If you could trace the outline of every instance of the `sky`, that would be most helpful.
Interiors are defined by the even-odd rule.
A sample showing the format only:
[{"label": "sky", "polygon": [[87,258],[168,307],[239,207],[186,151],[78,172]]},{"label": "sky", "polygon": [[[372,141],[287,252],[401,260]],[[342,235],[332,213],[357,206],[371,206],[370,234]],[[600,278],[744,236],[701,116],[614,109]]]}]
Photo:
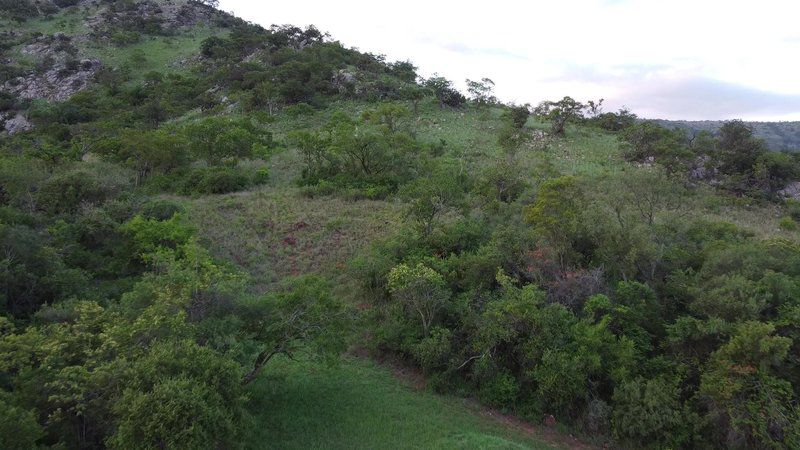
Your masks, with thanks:
[{"label": "sky", "polygon": [[613,111],[625,106],[641,117],[694,120],[800,120],[800,0],[621,0],[435,1],[409,0],[388,2],[345,0],[262,1],[252,0],[220,0],[220,8],[247,20],[267,27],[273,24],[313,25],[344,45],[384,56],[390,61],[412,61],[422,76],[443,75],[464,91],[465,79],[491,78],[496,84],[495,93],[502,101],[534,104],[568,95],[580,101],[605,99],[604,110]]}]

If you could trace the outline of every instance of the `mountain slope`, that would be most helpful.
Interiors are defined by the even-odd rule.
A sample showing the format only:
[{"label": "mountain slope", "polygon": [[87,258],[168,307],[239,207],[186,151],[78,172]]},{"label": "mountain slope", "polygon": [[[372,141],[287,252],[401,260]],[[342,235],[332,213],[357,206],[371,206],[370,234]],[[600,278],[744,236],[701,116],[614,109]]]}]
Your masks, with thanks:
[{"label": "mountain slope", "polygon": [[[752,127],[755,135],[764,140],[769,148],[775,151],[783,151],[796,152],[800,147],[800,122],[746,122],[748,126]],[[689,121],[667,120],[656,120],[656,122],[668,128],[675,128],[691,132],[707,131],[713,133],[717,132],[724,122],[722,121]]]},{"label": "mountain slope", "polygon": [[741,122],[724,123],[715,135],[694,136],[637,120],[630,112],[604,113],[568,97],[532,108],[496,102],[490,81],[474,82],[468,99],[443,77],[419,78],[413,65],[354,50],[315,29],[286,26],[263,29],[193,1],[4,1],[2,110],[6,131],[0,137],[0,448],[309,448],[504,448],[582,447],[569,433],[606,446],[630,448],[796,448],[800,443],[800,304],[800,205],[788,197],[800,183],[800,156],[769,151]]}]

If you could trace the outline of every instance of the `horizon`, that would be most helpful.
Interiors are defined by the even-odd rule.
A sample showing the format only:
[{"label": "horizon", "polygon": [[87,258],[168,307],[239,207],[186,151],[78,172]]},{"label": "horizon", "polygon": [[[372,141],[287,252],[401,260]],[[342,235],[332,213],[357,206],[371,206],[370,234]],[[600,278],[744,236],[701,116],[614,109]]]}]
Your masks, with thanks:
[{"label": "horizon", "polygon": [[544,100],[556,100],[568,95],[580,101],[605,99],[604,111],[615,111],[625,106],[643,118],[692,121],[740,119],[753,122],[800,121],[800,87],[793,78],[800,69],[800,61],[789,57],[800,50],[800,34],[793,22],[800,12],[800,4],[779,0],[768,0],[757,6],[750,2],[713,0],[697,5],[688,0],[665,3],[642,0],[578,0],[556,4],[538,2],[518,6],[506,0],[487,5],[471,2],[429,4],[414,0],[392,11],[392,23],[385,20],[386,8],[375,8],[362,1],[330,3],[316,0],[301,4],[253,4],[245,0],[220,0],[219,8],[262,26],[290,24],[304,27],[313,25],[348,47],[386,56],[388,61],[411,61],[425,78],[437,73],[452,80],[463,92],[466,78],[478,80],[486,76],[496,82],[496,95],[500,101],[534,105]]}]

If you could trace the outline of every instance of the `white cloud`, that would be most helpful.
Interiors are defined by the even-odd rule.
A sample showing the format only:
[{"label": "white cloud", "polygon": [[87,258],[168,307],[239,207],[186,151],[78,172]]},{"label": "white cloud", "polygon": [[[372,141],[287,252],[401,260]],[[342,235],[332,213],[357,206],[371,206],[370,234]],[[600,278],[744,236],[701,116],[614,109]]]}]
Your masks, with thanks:
[{"label": "white cloud", "polygon": [[[800,110],[793,109],[800,91],[797,75],[800,71],[800,36],[795,25],[800,14],[800,3],[795,0],[740,1],[736,0],[658,0],[466,1],[441,1],[369,2],[357,0],[285,2],[255,2],[251,0],[221,0],[221,8],[261,25],[281,24],[314,25],[345,44],[369,52],[385,54],[390,60],[412,60],[424,76],[437,72],[461,84],[465,78],[490,77],[496,82],[498,95],[505,100],[531,103],[568,95],[581,99],[605,97],[610,108],[630,104],[633,94],[646,95],[666,85],[674,95],[661,97],[646,110],[648,115],[669,118],[703,118],[716,119],[736,117],[757,120],[786,119],[800,120]],[[691,86],[687,92],[696,93],[699,82],[715,81],[724,86],[739,86],[751,100],[754,92],[769,96],[769,101],[756,101],[758,109],[745,102],[730,102],[735,107],[722,110],[707,96],[708,105],[681,94],[680,85]],[[647,105],[647,99],[637,96],[637,105]],[[725,89],[726,95],[735,95],[735,89]],[[785,108],[779,103],[783,95],[787,100]]]}]

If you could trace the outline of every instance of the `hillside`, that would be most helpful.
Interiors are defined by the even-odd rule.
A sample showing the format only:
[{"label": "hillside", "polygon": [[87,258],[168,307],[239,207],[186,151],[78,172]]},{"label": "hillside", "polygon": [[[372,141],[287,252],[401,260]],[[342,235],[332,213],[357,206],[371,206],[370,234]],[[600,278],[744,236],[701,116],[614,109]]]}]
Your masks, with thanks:
[{"label": "hillside", "polygon": [[467,97],[443,77],[419,78],[414,65],[360,52],[311,27],[276,26],[266,29],[221,12],[202,2],[178,0],[0,1],[2,41],[0,173],[0,448],[696,448],[796,448],[800,443],[800,344],[800,188],[800,156],[769,151],[742,122],[728,122],[700,137],[645,122],[626,112],[600,114],[568,97],[533,107],[498,103],[489,81],[474,82]]},{"label": "hillside", "polygon": [[[796,152],[800,147],[800,122],[746,122],[753,130],[756,137],[763,139],[771,150]],[[705,131],[713,133],[717,132],[724,122],[722,121],[694,121],[656,120],[657,123],[668,128],[678,128],[690,132],[696,132]]]}]

